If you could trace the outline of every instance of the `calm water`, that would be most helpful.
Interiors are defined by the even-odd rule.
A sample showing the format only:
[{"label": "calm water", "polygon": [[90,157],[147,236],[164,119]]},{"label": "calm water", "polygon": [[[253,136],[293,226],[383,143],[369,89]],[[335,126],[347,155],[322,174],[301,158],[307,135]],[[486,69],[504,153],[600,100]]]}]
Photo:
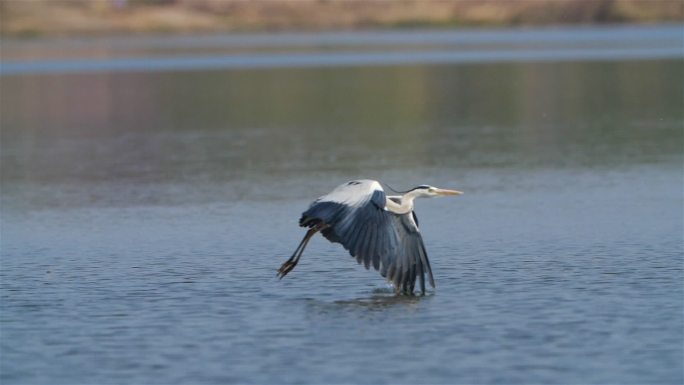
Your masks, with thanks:
[{"label": "calm water", "polygon": [[[0,345],[0,380],[3,384],[416,383],[499,383],[674,384],[683,382],[684,294],[682,285],[684,76],[681,57],[620,57],[585,58],[536,61],[517,60],[391,65],[387,63],[322,68],[310,62],[305,68],[237,69],[163,71],[98,69],[87,74],[34,70],[1,77],[2,173]],[[463,197],[418,201],[417,209],[438,287],[425,297],[396,297],[376,272],[363,269],[337,245],[315,238],[296,269],[281,282],[274,274],[304,235],[296,220],[311,200],[342,182],[359,177],[379,179],[401,189],[424,183],[466,191]],[[526,46],[526,40],[504,30],[455,41],[429,40],[405,44],[452,44],[441,50],[492,49],[488,44],[518,44],[525,51],[550,48]],[[588,38],[607,47],[654,48],[663,37],[639,40],[640,31],[628,29]],[[144,40],[107,41],[104,57],[160,57]],[[584,36],[585,30],[533,34],[560,51]],[[197,40],[206,54],[264,44],[239,40]],[[16,57],[49,57],[36,42],[12,47]],[[156,38],[166,50],[173,51],[173,39]],[[325,43],[354,45],[354,36]],[[179,50],[198,49],[183,38]],[[307,46],[319,43],[296,40],[285,44]],[[670,27],[658,30],[673,39]]]}]

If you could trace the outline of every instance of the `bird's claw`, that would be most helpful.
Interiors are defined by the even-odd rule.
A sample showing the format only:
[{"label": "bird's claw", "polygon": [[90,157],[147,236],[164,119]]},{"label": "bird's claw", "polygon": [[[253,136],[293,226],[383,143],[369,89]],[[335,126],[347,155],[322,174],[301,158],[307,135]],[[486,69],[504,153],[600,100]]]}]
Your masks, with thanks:
[{"label": "bird's claw", "polygon": [[292,261],[293,260],[288,260],[278,269],[277,276],[280,280],[281,279],[291,271],[296,266],[296,262]]}]

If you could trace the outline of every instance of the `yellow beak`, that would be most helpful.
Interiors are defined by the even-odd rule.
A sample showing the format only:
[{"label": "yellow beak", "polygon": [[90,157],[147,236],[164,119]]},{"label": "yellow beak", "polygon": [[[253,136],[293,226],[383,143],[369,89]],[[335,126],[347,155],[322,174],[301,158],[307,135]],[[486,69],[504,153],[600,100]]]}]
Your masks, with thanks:
[{"label": "yellow beak", "polygon": [[462,195],[463,193],[463,192],[456,190],[440,189],[436,189],[435,192],[440,195]]}]

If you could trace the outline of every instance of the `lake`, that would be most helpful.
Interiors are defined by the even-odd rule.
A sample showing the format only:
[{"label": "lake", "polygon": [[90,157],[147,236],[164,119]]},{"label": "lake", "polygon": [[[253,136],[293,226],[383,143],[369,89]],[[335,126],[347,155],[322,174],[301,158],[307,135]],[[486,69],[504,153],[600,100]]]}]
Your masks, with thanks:
[{"label": "lake", "polygon": [[[684,382],[683,161],[684,81],[681,25],[639,27],[429,31],[221,36],[3,40],[1,74],[0,382],[7,384],[428,383],[471,384],[509,383],[672,384]],[[297,268],[280,282],[274,275],[305,234],[296,222],[311,201],[343,182],[360,178],[378,179],[399,190],[425,184],[465,191],[464,196],[417,201],[416,209],[438,287],[424,296],[397,296],[377,272],[360,267],[340,246],[314,237]]]}]

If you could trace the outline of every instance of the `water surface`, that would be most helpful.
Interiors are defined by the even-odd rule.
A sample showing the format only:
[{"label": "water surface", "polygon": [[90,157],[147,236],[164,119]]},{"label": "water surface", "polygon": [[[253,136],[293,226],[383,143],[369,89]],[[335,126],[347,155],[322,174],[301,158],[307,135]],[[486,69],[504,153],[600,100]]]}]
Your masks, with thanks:
[{"label": "water surface", "polygon": [[[682,383],[683,375],[682,171],[683,79],[681,58],[578,60],[253,69],[26,74],[1,77],[2,161],[0,380],[6,384],[168,383]],[[425,183],[466,191],[462,197],[417,201],[417,210],[438,288],[423,297],[396,297],[379,275],[358,265],[339,246],[314,238],[297,268],[280,282],[274,274],[304,235],[296,220],[312,199],[353,178],[377,178],[401,189]],[[585,31],[559,33],[557,41],[574,40]],[[627,32],[624,40],[610,40],[610,45],[636,40]]]}]

